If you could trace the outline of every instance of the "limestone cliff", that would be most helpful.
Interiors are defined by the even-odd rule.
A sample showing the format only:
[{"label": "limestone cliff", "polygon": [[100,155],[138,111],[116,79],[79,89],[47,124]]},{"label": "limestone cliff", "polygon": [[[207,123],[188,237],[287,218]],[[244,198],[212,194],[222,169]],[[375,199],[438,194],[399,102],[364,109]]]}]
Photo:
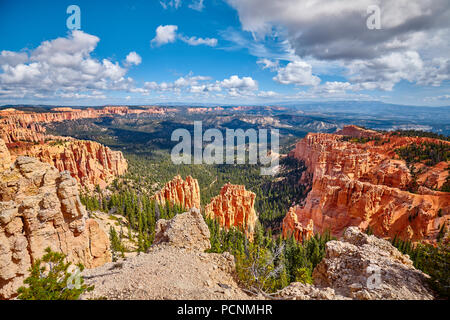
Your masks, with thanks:
[{"label": "limestone cliff", "polygon": [[178,205],[187,210],[193,208],[200,209],[200,190],[199,186],[198,181],[190,176],[187,176],[185,182],[179,175],[165,185],[153,198],[161,205],[165,205],[167,201],[172,204]]},{"label": "limestone cliff", "polygon": [[220,225],[221,226],[227,229],[234,227],[241,228],[250,239],[252,239],[257,219],[257,215],[254,207],[256,195],[252,192],[245,189],[245,186],[239,185],[233,185],[228,183],[222,187],[220,194],[212,199],[210,203],[206,205],[205,210],[206,216],[212,219],[217,219]]},{"label": "limestone cliff", "polygon": [[96,221],[87,218],[87,213],[80,201],[76,181],[66,172],[61,173],[54,167],[29,157],[19,157],[11,167],[0,173],[0,298],[8,298],[13,297],[27,275],[32,262],[43,255],[45,248],[49,247],[53,250],[68,254],[68,260],[76,263],[80,262],[89,268],[99,266],[106,262],[110,261],[109,240],[107,236],[99,227]]},{"label": "limestone cliff", "polygon": [[[303,203],[292,208],[283,221],[283,234],[298,233],[313,222],[314,230],[321,232],[329,228],[333,234],[339,236],[347,226],[358,226],[362,229],[370,227],[376,235],[384,237],[394,237],[395,235],[412,240],[434,240],[443,224],[450,219],[450,194],[429,190],[425,182],[416,195],[407,191],[409,185],[412,181],[411,174],[405,162],[395,158],[395,149],[412,143],[420,143],[433,140],[429,138],[415,138],[385,135],[379,139],[363,143],[355,143],[343,140],[342,136],[337,134],[309,134],[300,141],[290,155],[305,162],[308,169],[302,178],[302,183],[309,182],[312,189]],[[360,134],[356,133],[354,128],[345,128],[340,133],[348,133],[356,137],[366,137],[370,131],[365,130]],[[447,167],[441,163],[428,170],[439,171],[443,176],[449,175],[437,169]],[[420,183],[421,174],[418,179]]]}]

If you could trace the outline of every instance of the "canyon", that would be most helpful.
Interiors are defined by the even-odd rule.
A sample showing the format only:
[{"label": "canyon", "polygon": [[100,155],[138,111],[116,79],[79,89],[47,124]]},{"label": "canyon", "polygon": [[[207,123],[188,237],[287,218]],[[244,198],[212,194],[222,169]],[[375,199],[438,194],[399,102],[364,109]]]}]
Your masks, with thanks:
[{"label": "canyon", "polygon": [[98,222],[90,218],[80,200],[77,181],[67,172],[60,172],[54,167],[35,158],[20,156],[13,162],[5,143],[0,139],[0,151],[2,171],[0,173],[0,298],[5,299],[13,297],[25,278],[32,263],[43,255],[47,247],[67,255],[67,260],[74,263],[83,263],[87,268],[97,267],[111,260],[108,235],[99,228]]},{"label": "canyon", "polygon": [[[419,184],[418,193],[409,193],[408,188],[413,179],[407,164],[396,156],[395,149],[415,143],[434,142],[434,139],[421,137],[406,137],[384,134],[351,126],[333,134],[311,133],[297,143],[295,148],[289,155],[304,162],[307,168],[302,177],[300,183],[309,184],[310,190],[305,200],[291,208],[282,223],[284,236],[294,235],[300,242],[306,230],[313,228],[314,232],[323,232],[328,229],[334,236],[341,236],[346,227],[357,226],[362,230],[370,228],[376,236],[391,238],[398,237],[414,241],[434,242],[443,225],[447,226],[450,215],[450,194],[430,189],[432,187],[440,187],[448,174],[448,163],[441,163],[425,169],[416,177]],[[364,143],[346,141],[345,137],[355,138],[368,137],[377,138]]]},{"label": "canyon", "polygon": [[[342,239],[330,241],[326,244],[325,256],[313,272],[313,284],[294,282],[271,296],[266,294],[249,294],[236,283],[236,268],[235,259],[227,251],[221,254],[204,252],[210,248],[210,232],[199,210],[193,209],[168,220],[160,220],[156,229],[155,242],[147,252],[127,259],[109,263],[97,268],[85,270],[83,276],[87,284],[95,286],[94,291],[83,294],[82,299],[95,299],[103,297],[109,300],[183,299],[246,300],[254,299],[319,300],[376,300],[380,299],[417,300],[426,300],[433,299],[434,295],[427,282],[428,276],[422,272],[414,268],[409,257],[401,253],[387,241],[362,233],[356,226],[347,229]],[[373,276],[368,267],[376,271],[379,281],[371,282]]]},{"label": "canyon", "polygon": [[45,113],[15,112],[18,110],[5,109],[0,114],[0,138],[4,140],[13,160],[20,156],[31,156],[54,166],[60,171],[69,171],[81,186],[92,190],[97,186],[104,188],[116,177],[125,173],[128,168],[128,164],[121,151],[115,151],[94,141],[77,140],[70,137],[55,136],[46,134],[45,123],[115,115],[121,115],[136,112],[163,112],[159,109],[131,110],[126,107],[106,107],[102,109],[93,109],[89,108],[81,110],[69,108],[54,108],[52,112]]}]

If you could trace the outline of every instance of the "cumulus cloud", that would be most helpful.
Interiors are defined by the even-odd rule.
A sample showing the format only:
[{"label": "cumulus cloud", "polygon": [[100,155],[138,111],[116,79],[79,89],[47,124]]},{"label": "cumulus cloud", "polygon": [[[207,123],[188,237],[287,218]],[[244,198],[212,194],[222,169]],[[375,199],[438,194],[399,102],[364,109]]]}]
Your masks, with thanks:
[{"label": "cumulus cloud", "polygon": [[[43,42],[36,48],[28,53],[20,52],[2,51],[0,55],[0,97],[11,97],[20,93],[24,97],[29,96],[38,98],[53,95],[58,95],[63,98],[88,97],[92,92],[96,92],[92,97],[99,98],[104,97],[100,90],[126,90],[131,87],[133,80],[125,77],[127,70],[118,63],[106,59],[98,60],[92,57],[91,54],[100,40],[98,37],[76,30],[67,36]],[[73,92],[78,92],[79,96],[74,95]]]},{"label": "cumulus cloud", "polygon": [[8,65],[13,67],[19,64],[23,64],[24,63],[28,60],[28,56],[27,53],[23,52],[14,52],[4,50],[0,52],[0,66],[4,65]]},{"label": "cumulus cloud", "polygon": [[156,35],[154,39],[152,39],[151,43],[156,45],[159,46],[175,42],[177,37],[176,31],[177,33],[178,27],[178,26],[174,25],[161,25],[157,27],[156,31]]},{"label": "cumulus cloud", "polygon": [[403,53],[397,52],[382,56],[378,58],[369,60],[356,60],[349,65],[349,76],[350,80],[357,83],[361,89],[371,90],[376,89],[391,91],[396,83],[402,80],[413,82],[418,80],[423,72],[424,68],[424,62],[416,51],[408,51]]},{"label": "cumulus cloud", "polygon": [[229,79],[225,79],[221,82],[221,86],[228,89],[243,91],[256,90],[258,89],[258,85],[256,81],[250,77],[244,77],[240,78],[236,75],[232,75]]},{"label": "cumulus cloud", "polygon": [[[357,1],[343,0],[329,0],[325,5],[320,1],[285,0],[281,6],[278,1],[266,0],[226,0],[229,4],[237,10],[243,30],[251,32],[257,40],[268,35],[272,37],[281,34],[288,40],[297,58],[340,63],[343,68],[348,68],[351,82],[359,82],[361,88],[374,88],[390,90],[402,79],[422,85],[439,85],[448,78],[448,67],[450,63],[450,24],[450,2],[446,0],[395,0],[361,0]],[[366,25],[368,16],[367,8],[374,3],[381,8],[381,30],[370,30]],[[279,75],[276,79],[283,81],[283,77]],[[363,72],[358,74],[354,71]]]},{"label": "cumulus cloud", "polygon": [[142,62],[142,58],[137,53],[133,51],[128,54],[126,58],[126,62],[130,65],[138,65]]},{"label": "cumulus cloud", "polygon": [[178,39],[192,46],[203,45],[212,46],[216,46],[218,41],[214,38],[201,38],[193,36],[192,37],[188,37],[181,34],[177,34],[178,26],[174,25],[159,25],[156,30],[156,35],[154,39],[152,39],[151,43],[159,46],[174,42]]},{"label": "cumulus cloud", "polygon": [[222,96],[224,93],[231,97],[254,96],[256,91],[258,90],[258,85],[257,81],[250,77],[241,77],[234,75],[221,81],[212,81],[212,77],[202,76],[190,76],[181,77],[173,82],[164,82],[158,83],[153,81],[145,82],[143,88],[134,88],[130,90],[133,92],[138,92],[144,95],[147,95],[151,92],[153,92],[189,93],[207,95],[214,94]]},{"label": "cumulus cloud", "polygon": [[272,79],[282,84],[293,84],[299,86],[314,86],[320,84],[320,78],[312,74],[312,66],[305,62],[300,60],[296,60],[287,64],[286,67],[277,68],[278,74]]},{"label": "cumulus cloud", "polygon": [[[357,1],[341,0],[329,0],[326,5],[319,1],[285,0],[281,6],[277,1],[268,0],[227,0],[232,6],[238,10],[240,20],[244,29],[261,35],[270,34],[274,26],[279,24],[287,29],[289,39],[294,46],[298,55],[303,56],[309,55],[325,59],[337,59],[372,58],[391,50],[388,44],[397,41],[397,47],[401,46],[419,31],[431,31],[443,28],[449,29],[448,20],[450,13],[450,3],[446,0],[434,0],[430,1],[414,0],[399,0],[395,1],[385,0],[361,0]],[[366,21],[368,17],[367,8],[374,4],[378,4],[382,11],[381,18],[382,30],[373,31],[366,28]]]}]

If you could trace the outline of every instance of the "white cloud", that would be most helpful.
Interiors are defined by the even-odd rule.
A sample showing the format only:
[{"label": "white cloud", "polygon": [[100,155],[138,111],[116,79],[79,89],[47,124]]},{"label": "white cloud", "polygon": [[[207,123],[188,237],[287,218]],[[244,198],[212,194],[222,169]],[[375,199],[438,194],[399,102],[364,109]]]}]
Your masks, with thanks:
[{"label": "white cloud", "polygon": [[198,11],[202,11],[204,7],[204,0],[194,0],[190,5],[189,3],[188,7],[194,10]]},{"label": "white cloud", "polygon": [[156,44],[158,46],[164,45],[165,44],[172,43],[176,41],[176,34],[178,27],[179,26],[173,25],[159,25],[156,30],[156,34],[155,38],[151,41],[152,44]]},{"label": "white cloud", "polygon": [[4,65],[15,66],[18,64],[22,64],[26,62],[28,60],[28,56],[27,53],[23,52],[15,52],[3,50],[0,54],[0,66]]},{"label": "white cloud", "polygon": [[[235,75],[221,81],[212,81],[211,77],[203,76],[190,76],[181,77],[173,82],[164,82],[158,83],[153,81],[147,82],[144,84],[143,88],[136,88],[129,90],[132,91],[147,95],[151,92],[163,92],[179,94],[182,93],[192,93],[198,95],[198,94],[209,96],[213,94],[218,97],[224,92],[231,97],[236,97],[253,96],[258,89],[258,83],[250,77],[240,77]],[[262,93],[262,95],[266,94],[270,95],[272,93]]]},{"label": "white cloud", "polygon": [[[181,7],[182,5],[182,0],[160,0],[160,3],[162,7],[166,10],[170,8],[177,9]],[[204,0],[193,0],[189,3],[188,7],[191,9],[198,11],[202,11],[204,7]]]},{"label": "white cloud", "polygon": [[261,91],[258,93],[258,97],[267,98],[271,98],[279,96],[279,94],[273,91]]},{"label": "white cloud", "polygon": [[180,39],[184,42],[190,45],[194,46],[201,45],[205,45],[213,47],[217,45],[218,40],[214,38],[201,38],[193,37],[187,38],[189,37],[180,36]]},{"label": "white cloud", "polygon": [[240,78],[236,75],[234,75],[229,78],[224,80],[220,83],[222,87],[233,90],[244,91],[252,90],[256,90],[258,89],[258,85],[256,81],[250,77],[246,77]]},{"label": "white cloud", "polygon": [[181,0],[161,0],[160,2],[161,6],[165,9],[168,9],[170,7],[177,9],[181,6],[182,2]]},{"label": "white cloud", "polygon": [[[333,64],[339,64],[343,70],[348,69],[349,80],[361,89],[373,89],[392,90],[399,81],[406,80],[420,85],[439,86],[450,77],[450,23],[450,2],[446,0],[375,0],[329,0],[325,6],[322,1],[284,0],[282,5],[272,0],[225,0],[237,10],[243,30],[250,32],[256,40],[281,37],[287,39],[296,56],[305,61],[321,61]],[[381,9],[381,30],[369,30],[366,26],[368,5],[377,4]],[[255,56],[268,58],[267,53],[250,50]],[[293,82],[287,77],[280,76],[276,79],[286,82]],[[292,62],[296,59],[284,59]],[[317,63],[310,63],[314,68]]]},{"label": "white cloud", "polygon": [[412,82],[418,80],[422,73],[425,65],[418,53],[414,51],[408,51],[403,53],[397,52],[382,56],[378,58],[369,60],[357,60],[348,65],[349,71],[349,78],[352,82],[357,83],[361,90],[370,90],[379,89],[389,91],[393,90],[394,85],[403,79]]},{"label": "white cloud", "polygon": [[300,60],[295,60],[297,61],[290,62],[284,67],[278,68],[278,74],[272,79],[282,84],[294,84],[298,86],[314,86],[320,84],[320,78],[312,74],[312,66],[305,62]]},{"label": "white cloud", "polygon": [[202,45],[213,46],[211,47],[217,46],[218,40],[214,38],[199,38],[194,36],[190,37],[185,36],[181,34],[179,35],[177,34],[178,26],[174,25],[159,25],[156,30],[156,34],[155,38],[150,42],[158,46],[159,46],[174,42],[178,39],[192,46]]},{"label": "white cloud", "polygon": [[126,62],[131,65],[134,64],[134,65],[138,65],[142,62],[142,58],[137,53],[133,51],[128,54],[126,58]]},{"label": "white cloud", "polygon": [[[28,54],[21,52],[2,51],[0,55],[0,97],[11,97],[18,94],[27,97],[59,96],[63,98],[71,97],[75,98],[88,96],[91,92],[103,90],[127,90],[133,85],[133,80],[125,77],[127,69],[119,65],[119,63],[104,59],[100,61],[92,57],[91,54],[99,42],[99,38],[81,31],[75,30],[66,37],[58,38],[43,42]],[[97,99],[101,94],[93,94]],[[73,93],[78,92],[78,96]]]},{"label": "white cloud", "polygon": [[264,65],[261,67],[264,69],[269,69],[272,71],[274,71],[278,69],[279,67],[279,62],[278,60],[274,61],[270,60],[266,58],[262,58],[264,59],[260,59],[256,62],[259,64],[260,64]]}]

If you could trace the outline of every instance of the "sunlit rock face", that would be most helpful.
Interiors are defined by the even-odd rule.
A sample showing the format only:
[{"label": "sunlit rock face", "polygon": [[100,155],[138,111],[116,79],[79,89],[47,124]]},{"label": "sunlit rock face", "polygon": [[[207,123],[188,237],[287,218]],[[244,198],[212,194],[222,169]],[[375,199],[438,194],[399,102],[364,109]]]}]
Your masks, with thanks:
[{"label": "sunlit rock face", "polygon": [[55,167],[30,157],[19,157],[10,167],[0,173],[0,298],[12,298],[22,284],[33,261],[43,256],[48,246],[53,250],[67,254],[67,260],[76,263],[82,262],[88,268],[97,267],[111,260],[108,237],[99,227],[97,221],[87,218],[87,213],[79,198],[77,181],[67,172],[60,173]]},{"label": "sunlit rock face", "polygon": [[185,181],[179,175],[174,177],[174,179],[167,183],[153,198],[161,205],[165,205],[168,201],[171,204],[175,204],[187,210],[194,208],[200,209],[200,190],[199,186],[198,181],[190,176],[187,176]]},{"label": "sunlit rock face", "polygon": [[107,147],[96,142],[91,141],[77,140],[72,138],[47,135],[45,128],[42,123],[97,117],[101,115],[122,114],[127,112],[128,108],[118,107],[107,107],[99,110],[90,109],[76,110],[64,108],[65,112],[43,113],[21,113],[9,112],[0,114],[0,138],[4,140],[13,160],[19,156],[31,156],[54,166],[60,171],[69,171],[74,178],[84,187],[91,189],[98,185],[102,188],[109,184],[114,178],[127,172],[128,164],[121,151],[114,151]]},{"label": "sunlit rock face", "polygon": [[232,227],[236,227],[242,229],[249,238],[253,240],[253,235],[257,218],[256,210],[254,209],[256,194],[245,189],[245,186],[239,185],[226,184],[222,188],[219,195],[213,198],[210,203],[206,205],[205,210],[206,216],[212,219],[216,219],[222,227],[228,229]]},{"label": "sunlit rock face", "polygon": [[[398,236],[406,239],[417,240],[434,241],[444,223],[448,223],[450,212],[450,194],[430,190],[428,183],[435,183],[434,187],[440,187],[442,178],[448,176],[448,163],[440,163],[423,171],[417,178],[418,183],[422,183],[417,193],[408,192],[408,186],[412,181],[412,176],[405,162],[397,158],[394,150],[412,143],[421,143],[435,140],[428,138],[401,137],[388,134],[384,135],[376,132],[373,136],[379,137],[378,141],[371,141],[364,143],[344,141],[342,134],[349,134],[351,138],[370,137],[372,131],[352,127],[344,129],[336,134],[323,134],[317,133],[309,134],[298,143],[289,155],[305,162],[308,169],[302,178],[302,183],[310,183],[311,189],[303,203],[292,208],[283,221],[283,234],[302,234],[302,230],[313,224],[315,232],[322,232],[328,228],[335,236],[340,236],[345,228],[356,225],[362,229],[370,227],[376,235],[384,237]],[[295,220],[293,214],[297,215]]]}]

